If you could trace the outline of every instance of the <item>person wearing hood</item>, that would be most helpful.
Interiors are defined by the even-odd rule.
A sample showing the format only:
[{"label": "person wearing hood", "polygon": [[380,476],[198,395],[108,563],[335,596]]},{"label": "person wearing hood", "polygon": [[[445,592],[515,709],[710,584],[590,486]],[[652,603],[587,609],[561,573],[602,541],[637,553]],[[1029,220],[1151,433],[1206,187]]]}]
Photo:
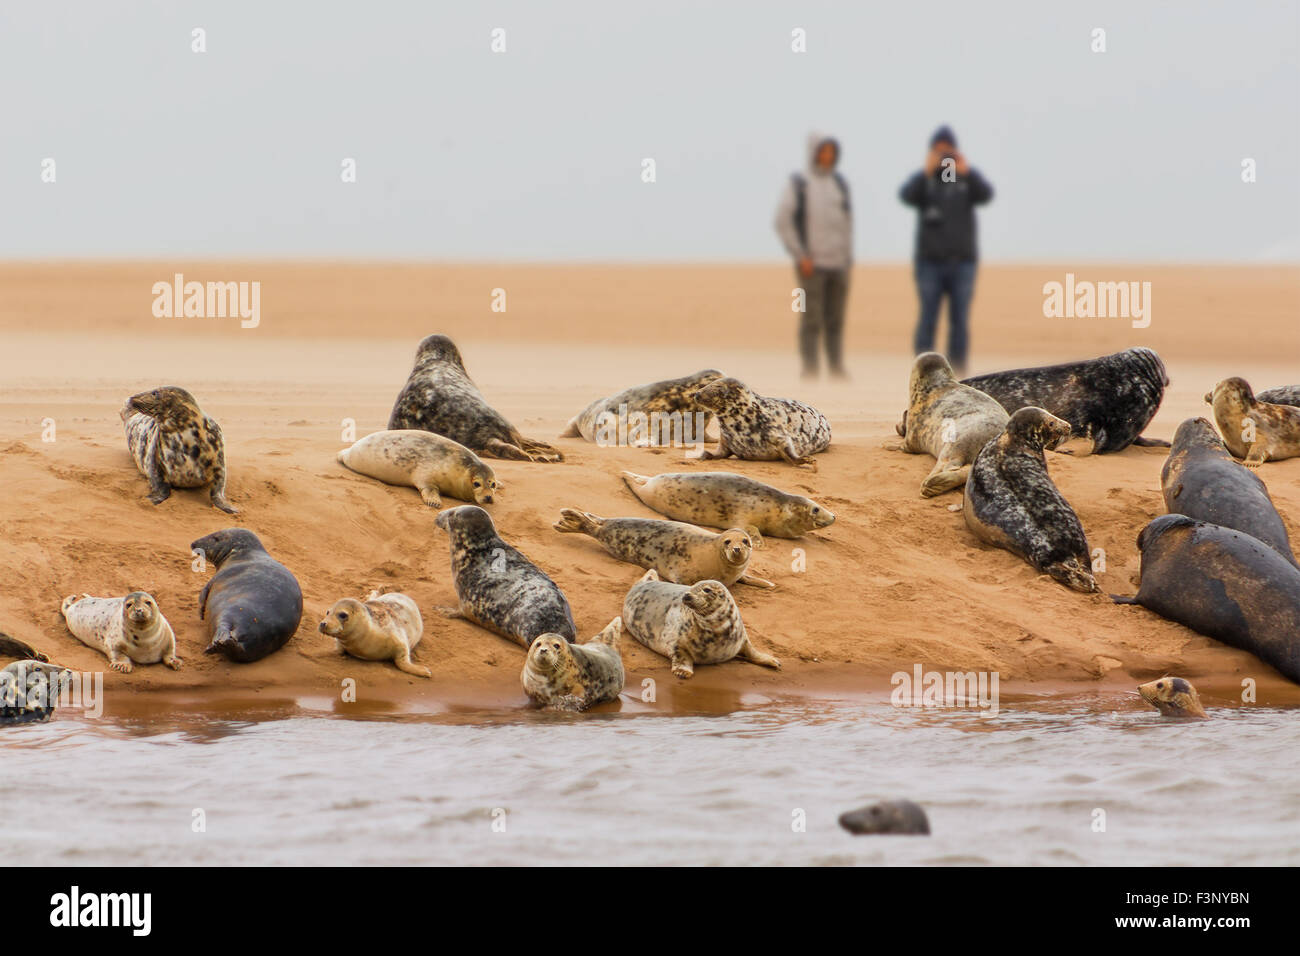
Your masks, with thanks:
[{"label": "person wearing hood", "polygon": [[915,354],[933,351],[942,297],[948,297],[949,332],[947,358],[959,378],[964,375],[969,346],[968,315],[975,282],[978,255],[975,208],[992,200],[993,188],[958,150],[956,136],[948,126],[941,126],[932,136],[923,169],[913,174],[901,187],[901,202],[918,210],[914,270],[921,310],[914,337]]},{"label": "person wearing hood", "polygon": [[775,220],[776,232],[796,265],[798,281],[804,292],[804,308],[797,335],[804,378],[816,377],[819,371],[819,340],[823,341],[830,374],[841,379],[848,377],[843,365],[842,341],[852,259],[853,227],[848,183],[836,169],[840,156],[840,144],[832,138],[815,134],[809,138],[808,171],[792,175],[781,198]]}]

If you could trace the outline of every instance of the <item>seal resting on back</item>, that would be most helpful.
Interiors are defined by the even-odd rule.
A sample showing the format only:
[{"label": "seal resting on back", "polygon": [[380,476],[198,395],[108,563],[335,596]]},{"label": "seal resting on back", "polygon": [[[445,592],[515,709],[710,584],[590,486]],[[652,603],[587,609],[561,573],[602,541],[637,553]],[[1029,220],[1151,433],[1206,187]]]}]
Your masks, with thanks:
[{"label": "seal resting on back", "polygon": [[1168,447],[1169,442],[1139,437],[1159,409],[1169,379],[1163,362],[1153,349],[1139,347],[1089,360],[1057,365],[997,372],[965,379],[963,383],[994,397],[1010,415],[1026,406],[1038,406],[1070,423],[1073,437],[1091,441],[1091,451],[1099,454],[1119,451],[1130,445]]},{"label": "seal resting on back", "polygon": [[798,465],[816,465],[812,455],[826,449],[831,441],[831,427],[825,416],[811,405],[792,399],[763,397],[755,393],[737,379],[724,377],[694,392],[694,402],[715,413],[719,421],[720,439],[715,449],[702,451],[701,460],[722,459],[734,455],[739,459],[761,461],[783,460]]},{"label": "seal resting on back", "polygon": [[216,422],[204,413],[192,395],[183,388],[170,386],[139,393],[129,398],[120,412],[131,454],[141,473],[148,478],[150,486],[149,500],[158,505],[170,496],[172,488],[196,488],[209,486],[212,506],[231,514],[239,513],[226,499],[225,488],[227,479],[222,431]]},{"label": "seal resting on back", "polygon": [[1141,554],[1140,585],[1136,597],[1110,596],[1118,604],[1137,604],[1227,645],[1252,653],[1292,681],[1300,684],[1300,570],[1263,542],[1241,532],[1195,520],[1179,513],[1157,517],[1145,527],[1136,541]]},{"label": "seal resting on back", "polygon": [[253,662],[265,657],[284,646],[297,629],[302,617],[303,606],[302,595],[298,582],[285,566],[271,557],[253,532],[240,528],[228,528],[192,541],[191,549],[200,553],[218,570],[201,591],[199,598],[199,618],[207,622],[210,642],[204,653],[220,653],[235,662]]},{"label": "seal resting on back", "polygon": [[[618,416],[622,407],[628,416],[639,414],[648,416],[655,413],[662,415],[679,414],[684,422],[680,434],[683,441],[687,440],[686,421],[699,409],[691,396],[701,387],[724,376],[719,370],[707,369],[683,377],[636,386],[592,402],[572,419],[560,437],[580,437],[589,442],[597,442],[599,435],[601,418],[605,415]],[[696,435],[692,429],[689,440],[704,441],[703,429]]]},{"label": "seal resting on back", "polygon": [[1300,407],[1260,401],[1255,397],[1249,384],[1238,376],[1220,381],[1204,398],[1212,407],[1214,416],[1227,449],[1248,468],[1258,468],[1263,462],[1300,456]]},{"label": "seal resting on back", "polygon": [[1211,423],[1204,418],[1186,419],[1176,431],[1171,451],[1162,471],[1162,489],[1167,511],[1243,532],[1271,546],[1290,562],[1296,564],[1286,528],[1272,501],[1264,482],[1252,471],[1244,468],[1231,455]]},{"label": "seal resting on back", "polygon": [[524,437],[498,412],[490,406],[469,377],[458,349],[447,336],[435,334],[422,339],[417,349],[414,367],[393,408],[388,425],[388,430],[419,429],[445,436],[477,453],[499,458],[543,462],[563,461],[563,455],[549,444]]},{"label": "seal resting on back", "polygon": [[1163,716],[1179,718],[1204,718],[1208,717],[1192,684],[1183,678],[1171,677],[1163,677],[1138,686],[1138,692],[1143,700],[1157,709]]},{"label": "seal resting on back", "polygon": [[946,357],[930,351],[918,357],[912,369],[909,386],[909,407],[896,431],[904,438],[900,448],[907,453],[928,453],[936,459],[934,467],[921,484],[920,494],[927,498],[965,485],[973,461],[985,444],[1002,433],[1009,415],[997,401],[985,393],[956,381]]},{"label": "seal resting on back", "polygon": [[1040,408],[1022,408],[1012,415],[1002,435],[985,446],[976,459],[966,484],[964,510],[966,524],[979,539],[1012,552],[1064,585],[1082,593],[1099,590],[1091,571],[1090,549],[1077,515],[1053,483],[1047,471],[1044,449],[1051,448],[1068,438],[1071,425]]},{"label": "seal resting on back", "polygon": [[616,699],[623,689],[625,678],[622,660],[618,645],[622,630],[622,618],[615,618],[603,631],[583,644],[572,643],[558,634],[544,634],[533,640],[520,678],[524,691],[535,704],[547,709],[582,711],[603,702]]},{"label": "seal resting on back", "polygon": [[542,634],[557,634],[572,642],[576,640],[577,633],[568,601],[554,581],[523,554],[500,538],[488,513],[479,507],[468,505],[442,511],[436,519],[436,525],[450,536],[451,568],[460,608],[447,616],[464,618],[527,648]]},{"label": "seal resting on back", "polygon": [[389,484],[415,487],[427,506],[441,507],[441,493],[482,505],[493,503],[499,484],[492,469],[467,448],[444,436],[426,431],[409,429],[374,432],[338,453],[337,460],[351,470]]}]

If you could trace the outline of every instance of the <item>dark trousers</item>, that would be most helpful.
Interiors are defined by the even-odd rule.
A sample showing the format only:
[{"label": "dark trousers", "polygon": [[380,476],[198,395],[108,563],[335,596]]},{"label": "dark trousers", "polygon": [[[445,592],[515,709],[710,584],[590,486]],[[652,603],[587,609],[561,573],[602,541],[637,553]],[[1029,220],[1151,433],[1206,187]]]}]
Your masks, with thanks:
[{"label": "dark trousers", "polygon": [[817,373],[819,365],[818,347],[819,339],[824,337],[828,368],[833,372],[843,372],[842,353],[843,330],[849,284],[849,270],[824,269],[817,268],[809,279],[798,278],[799,284],[805,291],[805,310],[801,317],[798,336],[804,374]]},{"label": "dark trousers", "polygon": [[960,376],[965,372],[969,343],[968,320],[976,273],[976,263],[972,261],[944,261],[917,259],[914,269],[920,303],[920,312],[914,338],[914,350],[916,354],[933,351],[942,298],[946,294],[948,298],[949,331],[947,357],[954,370]]}]

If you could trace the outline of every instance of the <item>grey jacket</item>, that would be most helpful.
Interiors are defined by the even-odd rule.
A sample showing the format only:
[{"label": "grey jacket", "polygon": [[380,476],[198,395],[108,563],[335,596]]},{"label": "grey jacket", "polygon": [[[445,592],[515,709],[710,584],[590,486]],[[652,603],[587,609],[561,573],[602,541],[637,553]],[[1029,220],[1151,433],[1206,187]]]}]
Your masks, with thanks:
[{"label": "grey jacket", "polygon": [[809,137],[807,171],[802,174],[804,201],[804,233],[801,237],[797,220],[798,190],[793,179],[788,181],[777,209],[775,224],[777,233],[790,256],[797,261],[807,255],[815,267],[826,269],[847,269],[852,265],[853,225],[849,198],[833,170],[822,170],[816,166],[816,155],[821,145],[828,141],[836,144],[838,161],[838,143],[826,136],[814,133]]}]

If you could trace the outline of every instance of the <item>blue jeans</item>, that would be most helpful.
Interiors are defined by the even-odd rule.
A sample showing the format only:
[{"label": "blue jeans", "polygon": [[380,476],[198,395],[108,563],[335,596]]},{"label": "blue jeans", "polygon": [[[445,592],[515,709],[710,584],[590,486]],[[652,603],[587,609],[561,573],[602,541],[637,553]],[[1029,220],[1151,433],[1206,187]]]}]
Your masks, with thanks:
[{"label": "blue jeans", "polygon": [[920,302],[920,314],[914,337],[914,350],[916,354],[933,350],[942,298],[946,294],[948,298],[949,331],[947,357],[958,377],[964,375],[969,345],[968,318],[977,267],[975,261],[956,261],[952,262],[918,259],[915,263],[914,271]]}]

